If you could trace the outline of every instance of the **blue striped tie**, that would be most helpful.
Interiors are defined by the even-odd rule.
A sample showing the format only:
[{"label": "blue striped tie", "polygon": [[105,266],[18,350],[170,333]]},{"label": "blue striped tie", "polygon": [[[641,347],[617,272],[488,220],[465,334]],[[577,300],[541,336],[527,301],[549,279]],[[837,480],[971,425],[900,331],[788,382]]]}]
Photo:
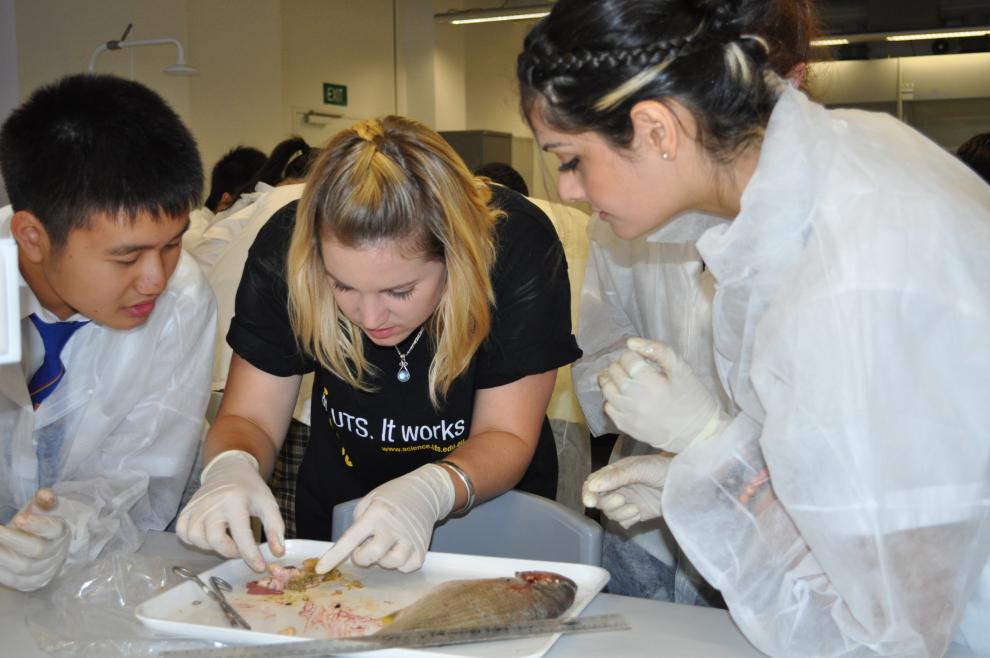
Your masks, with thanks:
[{"label": "blue striped tie", "polygon": [[88,321],[78,321],[47,323],[39,319],[33,312],[29,317],[41,336],[45,349],[45,356],[42,364],[28,382],[28,387],[33,405],[36,409],[54,390],[64,375],[66,370],[60,359],[60,355],[69,338]]}]

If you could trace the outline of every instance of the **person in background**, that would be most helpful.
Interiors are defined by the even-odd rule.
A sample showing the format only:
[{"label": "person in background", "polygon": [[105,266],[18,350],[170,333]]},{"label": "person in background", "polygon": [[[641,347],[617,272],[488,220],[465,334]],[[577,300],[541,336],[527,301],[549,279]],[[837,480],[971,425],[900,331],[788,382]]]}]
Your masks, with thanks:
[{"label": "person in background", "polygon": [[[597,219],[589,226],[590,250],[577,337],[585,355],[573,365],[577,393],[589,425],[595,436],[619,431],[604,412],[598,375],[621,355],[629,338],[642,337],[662,341],[678,352],[725,412],[734,409],[719,381],[713,350],[711,306],[715,290],[714,278],[703,262],[694,243],[710,228],[725,224],[726,219],[709,214],[685,213],[634,241],[616,237],[607,223]],[[703,580],[681,551],[662,517],[641,522],[606,519],[602,564],[613,574],[607,589],[612,593],[690,604],[725,606],[720,595]],[[770,66],[797,88],[803,87],[811,39],[815,33],[815,16],[810,0],[776,0],[767,12],[762,8],[745,20],[771,44]],[[610,456],[612,467],[601,471],[587,485],[594,487],[601,478],[662,459],[652,445],[620,432]],[[589,507],[601,502],[595,492],[587,491]],[[618,495],[609,500],[617,505]]]},{"label": "person in background", "polygon": [[588,484],[603,506],[625,522],[663,517],[694,567],[723,597],[735,622],[758,649],[772,656],[941,656],[955,637],[982,654],[990,650],[987,555],[990,550],[990,405],[990,352],[986,338],[990,329],[990,188],[961,162],[891,116],[848,110],[826,110],[786,83],[770,66],[771,40],[749,31],[747,16],[772,8],[768,1],[560,0],[527,37],[518,64],[522,106],[542,148],[561,159],[560,197],[588,201],[619,238],[635,240],[690,210],[732,220],[705,232],[696,247],[714,278],[713,335],[717,371],[734,409],[727,414],[681,356],[664,343],[637,337],[600,378],[606,412],[618,428],[664,453]]},{"label": "person in background", "polygon": [[[229,247],[247,227],[255,227],[243,247],[245,252],[260,227],[281,205],[273,205],[273,202],[284,204],[299,197],[291,190],[286,190],[273,198],[269,198],[258,213],[258,202],[278,187],[301,184],[307,170],[319,151],[310,147],[302,138],[292,137],[279,143],[255,175],[237,190],[229,207],[217,215],[195,244],[189,250],[208,276],[219,259],[227,252]],[[302,188],[293,188],[296,192]]]},{"label": "person in background", "polygon": [[[559,471],[556,500],[581,514],[585,509],[581,499],[581,485],[591,468],[591,448],[588,428],[574,392],[570,363],[559,368],[547,413],[555,439]],[[489,162],[475,169],[474,174],[488,179],[524,195],[550,219],[562,244],[568,266],[570,289],[572,327],[578,323],[580,294],[588,251],[587,229],[589,217],[586,213],[572,206],[528,196],[528,188],[521,174],[509,165],[501,162]]]},{"label": "person in background", "polygon": [[215,165],[211,173],[210,190],[204,206],[214,213],[219,213],[228,208],[236,199],[237,193],[251,181],[255,179],[266,163],[267,159],[263,152],[253,147],[237,146],[226,153]]},{"label": "person in background", "polygon": [[990,183],[990,132],[975,135],[959,146],[956,152],[957,156],[980,176],[985,181]]},{"label": "person in background", "polygon": [[[137,550],[145,530],[164,530],[176,513],[200,439],[208,396],[215,316],[214,299],[198,266],[181,248],[191,209],[202,194],[202,170],[194,139],[173,110],[156,93],[138,83],[107,75],[74,75],[37,90],[0,127],[0,166],[12,205],[0,211],[0,234],[16,240],[22,287],[22,362],[0,366],[0,523],[0,584],[22,590],[40,589],[65,568],[90,562],[105,550]],[[54,508],[34,502],[35,492],[50,487],[58,495]]]},{"label": "person in background", "polygon": [[202,487],[180,515],[176,531],[184,541],[231,557],[242,556],[255,571],[266,567],[250,529],[249,516],[260,517],[270,547],[276,556],[283,551],[283,521],[264,477],[271,471],[295,405],[302,375],[315,369],[311,411],[312,436],[296,478],[295,514],[298,537],[330,540],[333,506],[359,497],[353,524],[316,566],[322,574],[350,556],[355,563],[410,571],[421,567],[436,522],[514,487],[551,498],[556,490],[557,470],[552,434],[545,416],[557,368],[581,355],[570,331],[568,280],[561,246],[548,220],[522,196],[474,177],[440,135],[408,118],[390,117],[358,122],[332,139],[309,174],[301,202],[279,211],[257,236],[245,266],[228,340],[235,351],[219,413],[205,443]]},{"label": "person in background", "polygon": [[[304,188],[303,181],[320,152],[318,148],[311,148],[291,160],[285,169],[285,178],[274,187],[259,195],[255,202],[226,218],[207,233],[205,244],[212,244],[211,262],[201,263],[218,302],[218,316],[213,373],[212,390],[221,394],[224,390],[233,353],[226,340],[235,309],[235,297],[250,249],[258,234],[274,214],[289,204],[298,201]],[[287,433],[274,468],[270,484],[286,524],[286,535],[296,537],[294,508],[295,490],[295,475],[306,449],[310,434],[310,397],[312,389],[312,373],[303,377],[297,401]]]},{"label": "person in background", "polygon": [[214,219],[216,214],[222,212],[232,204],[239,190],[247,183],[252,180],[261,167],[265,164],[266,156],[260,150],[245,146],[237,146],[229,151],[215,164],[211,173],[210,190],[203,207],[193,210],[190,214],[190,226],[183,238],[184,247],[189,250],[199,243],[202,236]]},{"label": "person in background", "polygon": [[529,189],[524,179],[521,174],[508,164],[500,162],[488,162],[477,167],[473,172],[475,176],[485,177],[489,179],[493,182],[504,186],[524,196],[529,196]]},{"label": "person in background", "polygon": [[230,212],[235,212],[241,207],[253,201],[245,196],[276,186],[290,176],[292,171],[301,168],[306,169],[305,164],[293,163],[300,158],[309,158],[311,148],[302,137],[292,136],[279,143],[273,148],[264,164],[252,179],[247,182],[236,192],[234,200],[230,207]]}]

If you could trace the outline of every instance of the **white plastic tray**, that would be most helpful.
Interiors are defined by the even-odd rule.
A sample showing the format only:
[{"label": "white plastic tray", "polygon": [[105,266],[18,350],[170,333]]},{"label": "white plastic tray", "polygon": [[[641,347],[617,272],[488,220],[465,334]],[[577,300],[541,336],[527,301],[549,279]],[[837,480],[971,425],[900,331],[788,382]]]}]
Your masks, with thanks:
[{"label": "white plastic tray", "polygon": [[[325,630],[304,632],[300,612],[303,602],[287,606],[268,603],[268,597],[246,595],[246,582],[260,578],[240,559],[233,559],[199,575],[207,583],[210,576],[221,576],[233,586],[233,592],[227,595],[229,601],[248,621],[253,630],[232,628],[216,604],[208,599],[195,583],[187,581],[139,605],[136,610],[137,618],[148,627],[163,632],[212,641],[241,644],[260,644],[329,637]],[[345,583],[357,579],[363,584],[362,588],[339,587],[331,596],[325,585],[316,596],[328,596],[327,602],[339,602],[347,609],[361,615],[380,617],[411,603],[436,585],[447,580],[512,576],[515,572],[532,570],[556,572],[572,579],[578,586],[574,603],[564,616],[576,616],[607,583],[609,576],[603,568],[586,565],[429,552],[422,570],[409,574],[374,567],[360,568],[347,561],[341,568]],[[418,650],[393,649],[374,652],[376,658],[415,658],[459,656],[485,658],[517,657],[538,658],[548,651],[559,635]],[[285,557],[273,559],[265,546],[263,551],[266,561],[298,565],[305,559],[321,556],[333,543],[308,540],[287,540]],[[297,630],[297,636],[281,635],[277,631],[293,625]]]}]

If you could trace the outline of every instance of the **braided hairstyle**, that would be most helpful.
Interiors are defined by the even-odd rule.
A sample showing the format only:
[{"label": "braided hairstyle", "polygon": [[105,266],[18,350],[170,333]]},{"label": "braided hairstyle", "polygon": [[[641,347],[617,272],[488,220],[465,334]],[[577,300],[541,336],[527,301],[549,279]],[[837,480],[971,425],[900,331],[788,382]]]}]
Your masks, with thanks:
[{"label": "braided hairstyle", "polygon": [[528,119],[536,111],[546,124],[564,132],[595,131],[618,147],[629,147],[633,134],[630,111],[641,100],[673,98],[693,113],[699,127],[698,140],[716,162],[726,163],[762,135],[779,93],[777,79],[770,71],[786,76],[793,67],[807,61],[814,24],[811,0],[559,0],[549,15],[529,32],[517,61],[522,111]]}]

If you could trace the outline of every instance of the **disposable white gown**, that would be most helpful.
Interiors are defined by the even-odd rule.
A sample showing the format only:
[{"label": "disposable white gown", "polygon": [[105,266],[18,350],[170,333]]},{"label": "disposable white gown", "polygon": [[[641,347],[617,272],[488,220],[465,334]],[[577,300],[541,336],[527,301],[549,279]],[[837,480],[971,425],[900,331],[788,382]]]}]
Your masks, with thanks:
[{"label": "disposable white gown", "polygon": [[[249,227],[257,216],[257,212],[262,200],[277,188],[259,181],[254,192],[241,194],[231,207],[213,216],[206,227],[201,230],[199,237],[194,244],[185,246],[195,258],[208,276],[217,263],[229,249],[230,245]],[[259,227],[251,233],[251,242],[258,231]],[[301,195],[297,194],[288,200],[297,199]],[[268,218],[273,213],[276,208],[268,212]],[[286,188],[298,186],[283,186],[283,193]]]},{"label": "disposable white gown", "polygon": [[[625,343],[629,337],[644,337],[669,343],[687,361],[712,394],[718,396],[725,410],[731,408],[718,380],[712,349],[711,305],[714,294],[714,279],[704,270],[694,242],[710,227],[725,224],[726,220],[699,214],[685,214],[647,235],[635,240],[619,239],[606,224],[595,216],[588,226],[590,249],[581,296],[581,310],[576,337],[585,355],[573,364],[575,390],[593,436],[619,432],[602,410],[604,402],[597,378],[626,348]],[[675,565],[675,551],[662,518],[639,524],[627,530],[614,523],[607,524],[609,532],[635,543],[666,565]],[[631,456],[657,453],[655,448],[620,433],[609,462]]]},{"label": "disposable white gown", "polygon": [[714,338],[720,378],[741,411],[722,434],[691,447],[674,460],[663,496],[663,512],[680,545],[707,580],[721,590],[735,621],[758,649],[775,656],[942,656],[961,619],[962,638],[981,653],[990,650],[990,610],[976,587],[981,580],[986,594],[990,522],[990,187],[939,147],[889,116],[855,111],[828,111],[788,88],[771,116],[757,169],[743,194],[740,215],[727,227],[713,228],[697,243],[718,282],[714,308]]},{"label": "disposable white gown", "polygon": [[[208,281],[216,296],[218,307],[218,317],[215,336],[215,352],[213,364],[213,390],[220,391],[225,388],[232,352],[225,339],[235,310],[235,297],[249,250],[260,230],[277,211],[301,197],[304,184],[295,184],[273,187],[259,183],[258,192],[242,196],[235,212],[221,216],[205,233],[199,247],[194,253],[207,275]],[[312,374],[305,376],[301,385],[293,417],[309,425]],[[246,198],[250,199],[250,203],[242,202]]]},{"label": "disposable white gown", "polygon": [[[95,559],[103,549],[137,550],[144,530],[163,530],[175,515],[201,439],[209,387],[215,305],[213,297],[196,263],[185,253],[146,324],[129,331],[112,330],[93,323],[78,330],[60,355],[67,374],[36,412],[31,404],[21,363],[0,365],[0,523],[7,523],[38,489],[39,462],[34,449],[35,434],[60,424],[65,434],[54,487],[60,498],[55,512],[71,525],[72,537],[68,565]],[[31,292],[22,284],[22,303],[27,310],[38,305]],[[10,209],[0,209],[0,235],[8,233]],[[23,321],[22,331],[33,331],[29,320]]]}]

